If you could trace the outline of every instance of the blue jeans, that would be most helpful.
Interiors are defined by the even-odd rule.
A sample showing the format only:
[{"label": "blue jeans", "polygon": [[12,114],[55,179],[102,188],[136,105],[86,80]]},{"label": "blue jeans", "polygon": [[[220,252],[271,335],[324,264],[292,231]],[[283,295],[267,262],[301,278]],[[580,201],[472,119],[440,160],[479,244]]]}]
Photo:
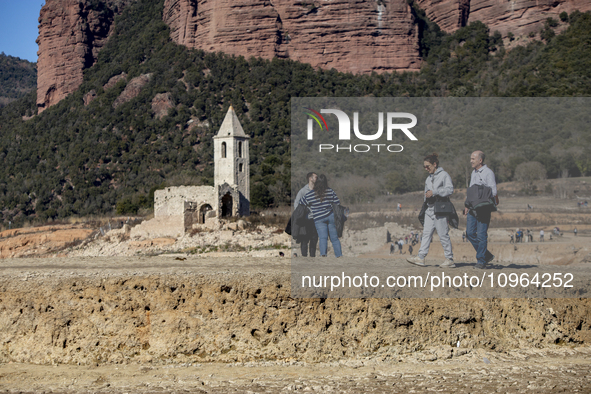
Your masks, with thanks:
[{"label": "blue jeans", "polygon": [[477,218],[471,212],[467,216],[467,222],[466,235],[469,241],[473,246],[477,253],[476,256],[478,264],[484,265],[493,255],[487,250],[487,239],[488,235],[487,233],[490,221],[490,213],[481,215],[481,217]]},{"label": "blue jeans", "polygon": [[314,221],[316,229],[318,234],[319,240],[319,247],[321,256],[327,256],[327,244],[329,235],[334,251],[336,257],[341,257],[342,255],[341,245],[337,235],[337,230],[335,224],[334,213],[331,213],[328,217]]}]

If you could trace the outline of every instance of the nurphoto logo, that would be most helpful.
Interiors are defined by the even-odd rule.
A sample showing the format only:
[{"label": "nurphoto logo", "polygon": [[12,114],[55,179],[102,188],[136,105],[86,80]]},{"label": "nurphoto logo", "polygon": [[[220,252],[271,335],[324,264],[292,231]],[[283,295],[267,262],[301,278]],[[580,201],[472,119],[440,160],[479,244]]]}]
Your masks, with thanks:
[{"label": "nurphoto logo", "polygon": [[[321,109],[319,112],[311,108],[305,107],[306,113],[309,117],[307,124],[307,140],[313,140],[314,134],[314,121],[319,126],[320,130],[324,130],[329,131],[328,125],[322,114],[331,114],[336,116],[338,123],[338,137],[339,141],[351,141],[351,123],[350,118],[344,111],[336,109]],[[394,131],[399,130],[403,132],[406,137],[412,141],[418,140],[414,134],[409,130],[417,125],[417,117],[411,113],[401,112],[386,112],[386,140],[389,142],[393,140]],[[379,152],[384,151],[395,153],[403,152],[403,146],[399,144],[373,143],[371,144],[335,144],[321,143],[318,147],[320,153],[325,151],[348,152],[356,152],[363,153],[373,151]],[[378,130],[372,134],[363,134],[359,127],[359,112],[353,112],[353,132],[356,138],[363,141],[376,141],[382,137],[384,130],[384,112],[378,112]],[[405,124],[399,122],[403,119],[411,120]]]}]

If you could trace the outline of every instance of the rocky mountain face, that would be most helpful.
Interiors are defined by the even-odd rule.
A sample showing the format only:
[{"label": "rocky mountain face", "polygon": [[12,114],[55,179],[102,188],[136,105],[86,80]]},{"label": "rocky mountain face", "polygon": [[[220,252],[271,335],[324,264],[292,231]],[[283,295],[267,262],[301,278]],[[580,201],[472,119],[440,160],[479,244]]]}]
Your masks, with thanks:
[{"label": "rocky mountain face", "polygon": [[[417,70],[420,66],[418,25],[406,0],[379,0],[373,1],[327,0],[164,0],[163,20],[170,26],[172,40],[187,47],[248,57],[285,58],[308,63],[315,67],[355,73],[388,72],[399,70]],[[37,101],[39,113],[76,90],[82,81],[83,70],[93,65],[100,50],[112,32],[114,17],[129,0],[47,0],[39,17]],[[517,36],[539,30],[547,17],[557,18],[562,11],[569,13],[576,9],[583,11],[591,10],[591,2],[587,0],[513,0],[501,2],[490,0],[417,0],[428,16],[449,33],[478,19],[489,26],[491,31],[498,30],[505,35],[510,32]]]},{"label": "rocky mountain face", "polygon": [[334,68],[342,72],[363,73],[418,69],[420,63],[417,26],[414,22],[410,7],[405,0],[357,1],[344,0],[322,1],[298,1],[286,0],[254,2],[250,0],[165,0],[163,18],[170,27],[172,39],[179,44],[208,51],[221,51],[229,54],[267,58],[280,57],[308,63],[315,67],[327,69]]},{"label": "rocky mountain face", "polygon": [[431,20],[439,25],[444,31],[452,32],[474,21],[481,21],[489,27],[491,32],[498,30],[504,37],[510,32],[517,36],[527,35],[531,32],[538,32],[546,19],[550,17],[558,20],[558,15],[562,12],[570,13],[576,10],[583,12],[591,10],[591,2],[584,0],[511,0],[507,1],[487,0],[417,0],[417,2]]},{"label": "rocky mountain face", "polygon": [[126,0],[109,0],[104,2],[69,0],[47,0],[40,13],[39,22],[39,35],[37,41],[39,46],[38,57],[37,104],[39,113],[58,102],[78,88],[83,78],[83,70],[93,65],[97,58],[99,51],[106,42],[113,27],[114,16],[125,4]]}]

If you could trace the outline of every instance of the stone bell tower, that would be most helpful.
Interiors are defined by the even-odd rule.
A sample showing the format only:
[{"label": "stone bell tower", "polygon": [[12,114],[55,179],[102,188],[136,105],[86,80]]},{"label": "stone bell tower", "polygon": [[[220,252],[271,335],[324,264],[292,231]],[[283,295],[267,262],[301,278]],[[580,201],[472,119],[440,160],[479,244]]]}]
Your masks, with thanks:
[{"label": "stone bell tower", "polygon": [[250,212],[249,207],[250,193],[249,170],[249,146],[248,141],[250,137],[245,134],[243,129],[232,106],[231,105],[218,132],[214,139],[214,184],[218,194],[219,210],[218,217],[231,216],[248,216]]}]

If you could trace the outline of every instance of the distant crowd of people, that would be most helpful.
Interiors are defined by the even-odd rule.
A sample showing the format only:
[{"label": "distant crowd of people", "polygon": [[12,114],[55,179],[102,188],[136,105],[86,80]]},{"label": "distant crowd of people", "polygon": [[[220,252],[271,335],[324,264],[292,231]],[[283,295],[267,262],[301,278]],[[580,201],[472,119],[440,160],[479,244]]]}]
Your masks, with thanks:
[{"label": "distant crowd of people", "polygon": [[419,232],[410,231],[410,234],[400,238],[396,241],[392,241],[390,244],[390,254],[394,254],[397,249],[400,254],[404,254],[407,252],[403,252],[404,245],[408,245],[407,251],[408,251],[409,255],[412,255],[414,248],[413,248],[419,241]]},{"label": "distant crowd of people", "polygon": [[[516,231],[509,234],[510,239],[509,243],[513,244],[515,243],[534,242],[534,231],[530,229],[523,230],[518,228]],[[549,234],[549,240],[553,240],[554,237],[559,236],[563,236],[563,231],[562,233],[559,227],[554,227]],[[545,238],[545,233],[544,229],[540,229],[539,234],[539,242],[544,242]],[[573,230],[574,236],[577,236],[578,232],[577,226]]]}]

